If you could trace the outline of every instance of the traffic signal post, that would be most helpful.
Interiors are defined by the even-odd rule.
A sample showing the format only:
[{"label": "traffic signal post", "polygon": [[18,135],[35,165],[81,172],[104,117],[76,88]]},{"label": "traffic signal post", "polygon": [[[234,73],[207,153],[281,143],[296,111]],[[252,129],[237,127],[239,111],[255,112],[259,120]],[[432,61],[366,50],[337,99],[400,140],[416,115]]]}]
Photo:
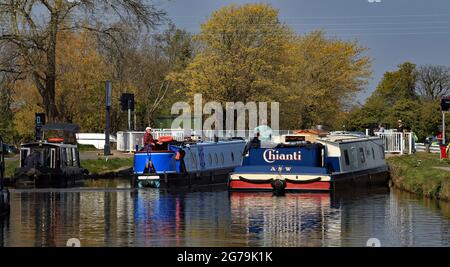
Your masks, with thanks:
[{"label": "traffic signal post", "polygon": [[132,110],[134,113],[135,109],[135,105],[134,94],[128,93],[123,93],[120,100],[121,104],[121,107],[122,111],[127,111],[128,113],[128,130],[131,131],[131,114]]},{"label": "traffic signal post", "polygon": [[449,154],[448,156],[447,153],[444,154],[442,151],[446,151],[447,146],[446,141],[446,122],[445,124],[446,117],[446,113],[450,111],[450,96],[443,96],[441,100],[442,121],[442,140],[440,158],[443,159],[445,155],[446,158],[449,158]]}]

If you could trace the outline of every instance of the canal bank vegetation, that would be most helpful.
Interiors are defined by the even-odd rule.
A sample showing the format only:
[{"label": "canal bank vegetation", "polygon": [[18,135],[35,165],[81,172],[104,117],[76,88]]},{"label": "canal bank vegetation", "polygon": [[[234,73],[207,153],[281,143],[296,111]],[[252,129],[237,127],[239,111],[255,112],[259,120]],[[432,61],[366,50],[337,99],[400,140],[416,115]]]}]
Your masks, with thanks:
[{"label": "canal bank vegetation", "polygon": [[110,159],[103,158],[84,160],[81,161],[81,166],[89,171],[89,173],[95,177],[97,175],[107,175],[109,174],[113,176],[117,175],[119,173],[125,172],[133,167],[133,158],[131,157],[129,158],[108,158]]},{"label": "canal bank vegetation", "polygon": [[427,197],[441,200],[450,201],[450,159],[440,160],[439,158],[439,154],[423,153],[417,153],[412,155],[396,156],[388,158],[388,162],[390,167],[392,182],[396,188]]},{"label": "canal bank vegetation", "polygon": [[[58,11],[70,13],[53,28],[59,31],[50,38],[47,31],[50,21],[32,18],[38,28],[32,37],[38,41],[38,46],[19,43],[6,38],[6,34],[16,29],[28,29],[29,17],[22,19],[24,15],[18,11],[36,10],[40,8],[0,6],[0,13],[9,21],[17,21],[20,25],[5,25],[5,36],[0,35],[0,87],[2,99],[0,103],[0,133],[10,142],[17,144],[32,139],[34,135],[34,117],[36,112],[46,112],[50,121],[71,122],[80,125],[82,132],[103,132],[105,123],[104,108],[104,80],[113,80],[113,99],[119,99],[122,92],[135,93],[137,126],[141,130],[147,126],[166,128],[171,126],[170,114],[172,104],[181,100],[191,99],[192,94],[203,93],[205,101],[213,100],[222,103],[240,101],[253,101],[280,102],[280,128],[287,129],[307,128],[320,124],[338,127],[345,114],[346,108],[364,88],[371,75],[371,59],[367,54],[367,49],[357,42],[328,37],[325,32],[315,31],[302,35],[295,33],[294,29],[280,19],[278,10],[267,4],[247,4],[226,6],[214,12],[203,24],[199,33],[195,34],[177,28],[163,19],[163,13],[148,1],[134,0],[129,2],[137,6],[123,5],[123,1],[113,1],[134,23],[115,23],[113,28],[98,14],[85,14],[98,19],[98,24],[79,27],[73,12],[77,12],[78,6],[70,10],[70,1],[59,1]],[[127,128],[127,114],[120,111],[119,101],[112,101],[112,133]],[[42,1],[22,1],[16,5],[37,5]],[[94,12],[95,8],[83,9],[84,0],[80,7],[85,12]],[[167,125],[163,119],[156,121],[161,117],[169,118]],[[29,40],[20,36],[19,32],[18,41]]]},{"label": "canal bank vegetation", "polygon": [[[109,176],[114,177],[120,175],[129,173],[129,171],[133,166],[133,157],[127,158],[108,158],[110,159],[102,158],[85,160],[81,160],[81,166],[89,171],[92,178],[98,177]],[[19,160],[7,160],[5,166],[6,168],[5,173],[5,177],[12,177],[14,173],[15,169],[19,167]]]}]

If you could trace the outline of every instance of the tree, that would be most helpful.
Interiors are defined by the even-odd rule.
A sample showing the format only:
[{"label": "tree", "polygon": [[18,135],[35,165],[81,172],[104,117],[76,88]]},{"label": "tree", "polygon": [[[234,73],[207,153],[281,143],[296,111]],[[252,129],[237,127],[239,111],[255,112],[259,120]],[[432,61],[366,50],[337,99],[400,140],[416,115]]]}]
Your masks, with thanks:
[{"label": "tree", "polygon": [[[58,43],[58,35],[65,32],[70,32],[85,29],[97,34],[104,35],[114,38],[115,34],[121,30],[118,24],[132,24],[138,27],[143,26],[150,28],[157,24],[164,14],[153,5],[147,4],[142,0],[131,0],[127,1],[113,0],[92,0],[74,1],[56,0],[52,1],[42,0],[1,0],[0,5],[0,19],[1,25],[0,46],[11,46],[19,64],[16,69],[8,71],[18,71],[22,74],[32,79],[41,97],[45,111],[50,121],[62,120],[56,104],[56,95],[57,65],[56,58]],[[109,19],[101,19],[105,17]]]},{"label": "tree", "polygon": [[0,136],[2,136],[4,141],[8,142],[12,142],[15,134],[14,129],[14,114],[12,108],[13,99],[12,98],[14,93],[13,89],[16,81],[16,76],[11,74],[0,73]]},{"label": "tree", "polygon": [[[369,97],[368,101],[368,105],[375,104],[381,104],[385,107],[390,107],[394,105],[397,100],[402,99],[415,99],[416,97],[415,91],[416,91],[417,74],[416,69],[416,65],[409,62],[406,62],[398,66],[398,71],[388,72],[385,73],[382,80],[373,94]],[[382,100],[382,103],[379,101]]]},{"label": "tree", "polygon": [[[107,64],[106,59],[96,48],[97,44],[93,36],[86,31],[78,33],[63,33],[59,35],[56,61],[57,65],[56,73],[58,78],[56,82],[56,104],[61,118],[68,122],[75,122],[80,126],[82,131],[91,132],[103,132],[105,121],[105,117],[103,112],[105,105],[105,97],[104,82],[110,76],[111,70],[111,66]],[[115,91],[114,96],[118,97]]]},{"label": "tree", "polygon": [[[345,124],[349,126],[348,130],[363,130],[366,128],[371,128],[380,123],[387,124],[388,127],[395,127],[397,120],[402,119],[401,112],[394,112],[394,108],[399,100],[406,101],[409,103],[419,100],[415,94],[416,88],[417,74],[416,69],[416,65],[408,62],[398,65],[398,70],[391,72],[386,72],[383,77],[382,81],[378,85],[376,89],[361,108],[354,110],[349,115]],[[397,118],[392,114],[398,114]],[[398,108],[402,107],[405,105],[400,105]]]},{"label": "tree", "polygon": [[433,101],[439,99],[446,94],[450,93],[450,67],[445,66],[433,65],[423,65],[418,68],[417,73],[418,79],[417,94],[427,100]]}]

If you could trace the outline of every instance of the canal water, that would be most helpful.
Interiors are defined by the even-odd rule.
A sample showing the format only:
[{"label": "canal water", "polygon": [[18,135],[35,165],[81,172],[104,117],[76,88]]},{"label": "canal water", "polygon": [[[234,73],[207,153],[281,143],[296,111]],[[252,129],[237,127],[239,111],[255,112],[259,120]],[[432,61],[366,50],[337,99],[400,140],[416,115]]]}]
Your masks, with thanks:
[{"label": "canal water", "polygon": [[199,191],[184,191],[170,192],[152,189],[140,190],[130,190],[128,181],[118,180],[100,181],[90,181],[83,188],[53,189],[11,190],[11,215],[0,220],[0,246],[66,246],[68,239],[78,238],[83,246],[306,246],[366,246],[369,238],[377,238],[383,246],[450,246],[450,204],[419,198],[412,195],[387,188],[379,188],[368,191],[330,194],[288,194],[278,197],[268,193],[230,193],[222,188],[205,188]]}]

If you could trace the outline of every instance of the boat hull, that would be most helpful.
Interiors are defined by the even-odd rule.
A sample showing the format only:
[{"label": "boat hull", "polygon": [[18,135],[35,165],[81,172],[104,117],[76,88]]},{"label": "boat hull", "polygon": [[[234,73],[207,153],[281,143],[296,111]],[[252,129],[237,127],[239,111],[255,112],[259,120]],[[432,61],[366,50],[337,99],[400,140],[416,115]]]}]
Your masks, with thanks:
[{"label": "boat hull", "polygon": [[178,173],[170,173],[160,174],[156,173],[152,174],[135,174],[131,186],[139,188],[145,187],[162,188],[190,188],[198,186],[223,185],[227,185],[229,174],[232,170],[232,168],[227,169],[222,169],[209,171],[205,172],[191,173],[182,174]]},{"label": "boat hull", "polygon": [[275,189],[277,181],[284,182],[285,186],[283,190],[288,191],[328,191],[331,189],[330,176],[319,174],[311,174],[307,175],[303,174],[271,174],[249,173],[234,173],[230,175],[229,189],[233,191],[272,191]]},{"label": "boat hull", "polygon": [[183,188],[197,186],[215,185],[220,184],[227,185],[229,174],[236,167],[240,166],[242,162],[242,152],[245,146],[245,141],[239,140],[235,141],[228,141],[197,143],[186,146],[178,144],[174,145],[168,145],[168,150],[159,150],[147,152],[143,151],[134,153],[134,177],[132,180],[132,187],[142,188],[143,187],[166,188],[173,188],[178,187]]},{"label": "boat hull", "polygon": [[73,186],[82,183],[85,177],[84,169],[78,168],[73,168],[73,170],[66,170],[66,173],[60,169],[40,168],[33,168],[28,170],[22,169],[18,169],[15,174],[13,178],[13,183],[16,187],[20,188],[25,187],[62,187]]}]

